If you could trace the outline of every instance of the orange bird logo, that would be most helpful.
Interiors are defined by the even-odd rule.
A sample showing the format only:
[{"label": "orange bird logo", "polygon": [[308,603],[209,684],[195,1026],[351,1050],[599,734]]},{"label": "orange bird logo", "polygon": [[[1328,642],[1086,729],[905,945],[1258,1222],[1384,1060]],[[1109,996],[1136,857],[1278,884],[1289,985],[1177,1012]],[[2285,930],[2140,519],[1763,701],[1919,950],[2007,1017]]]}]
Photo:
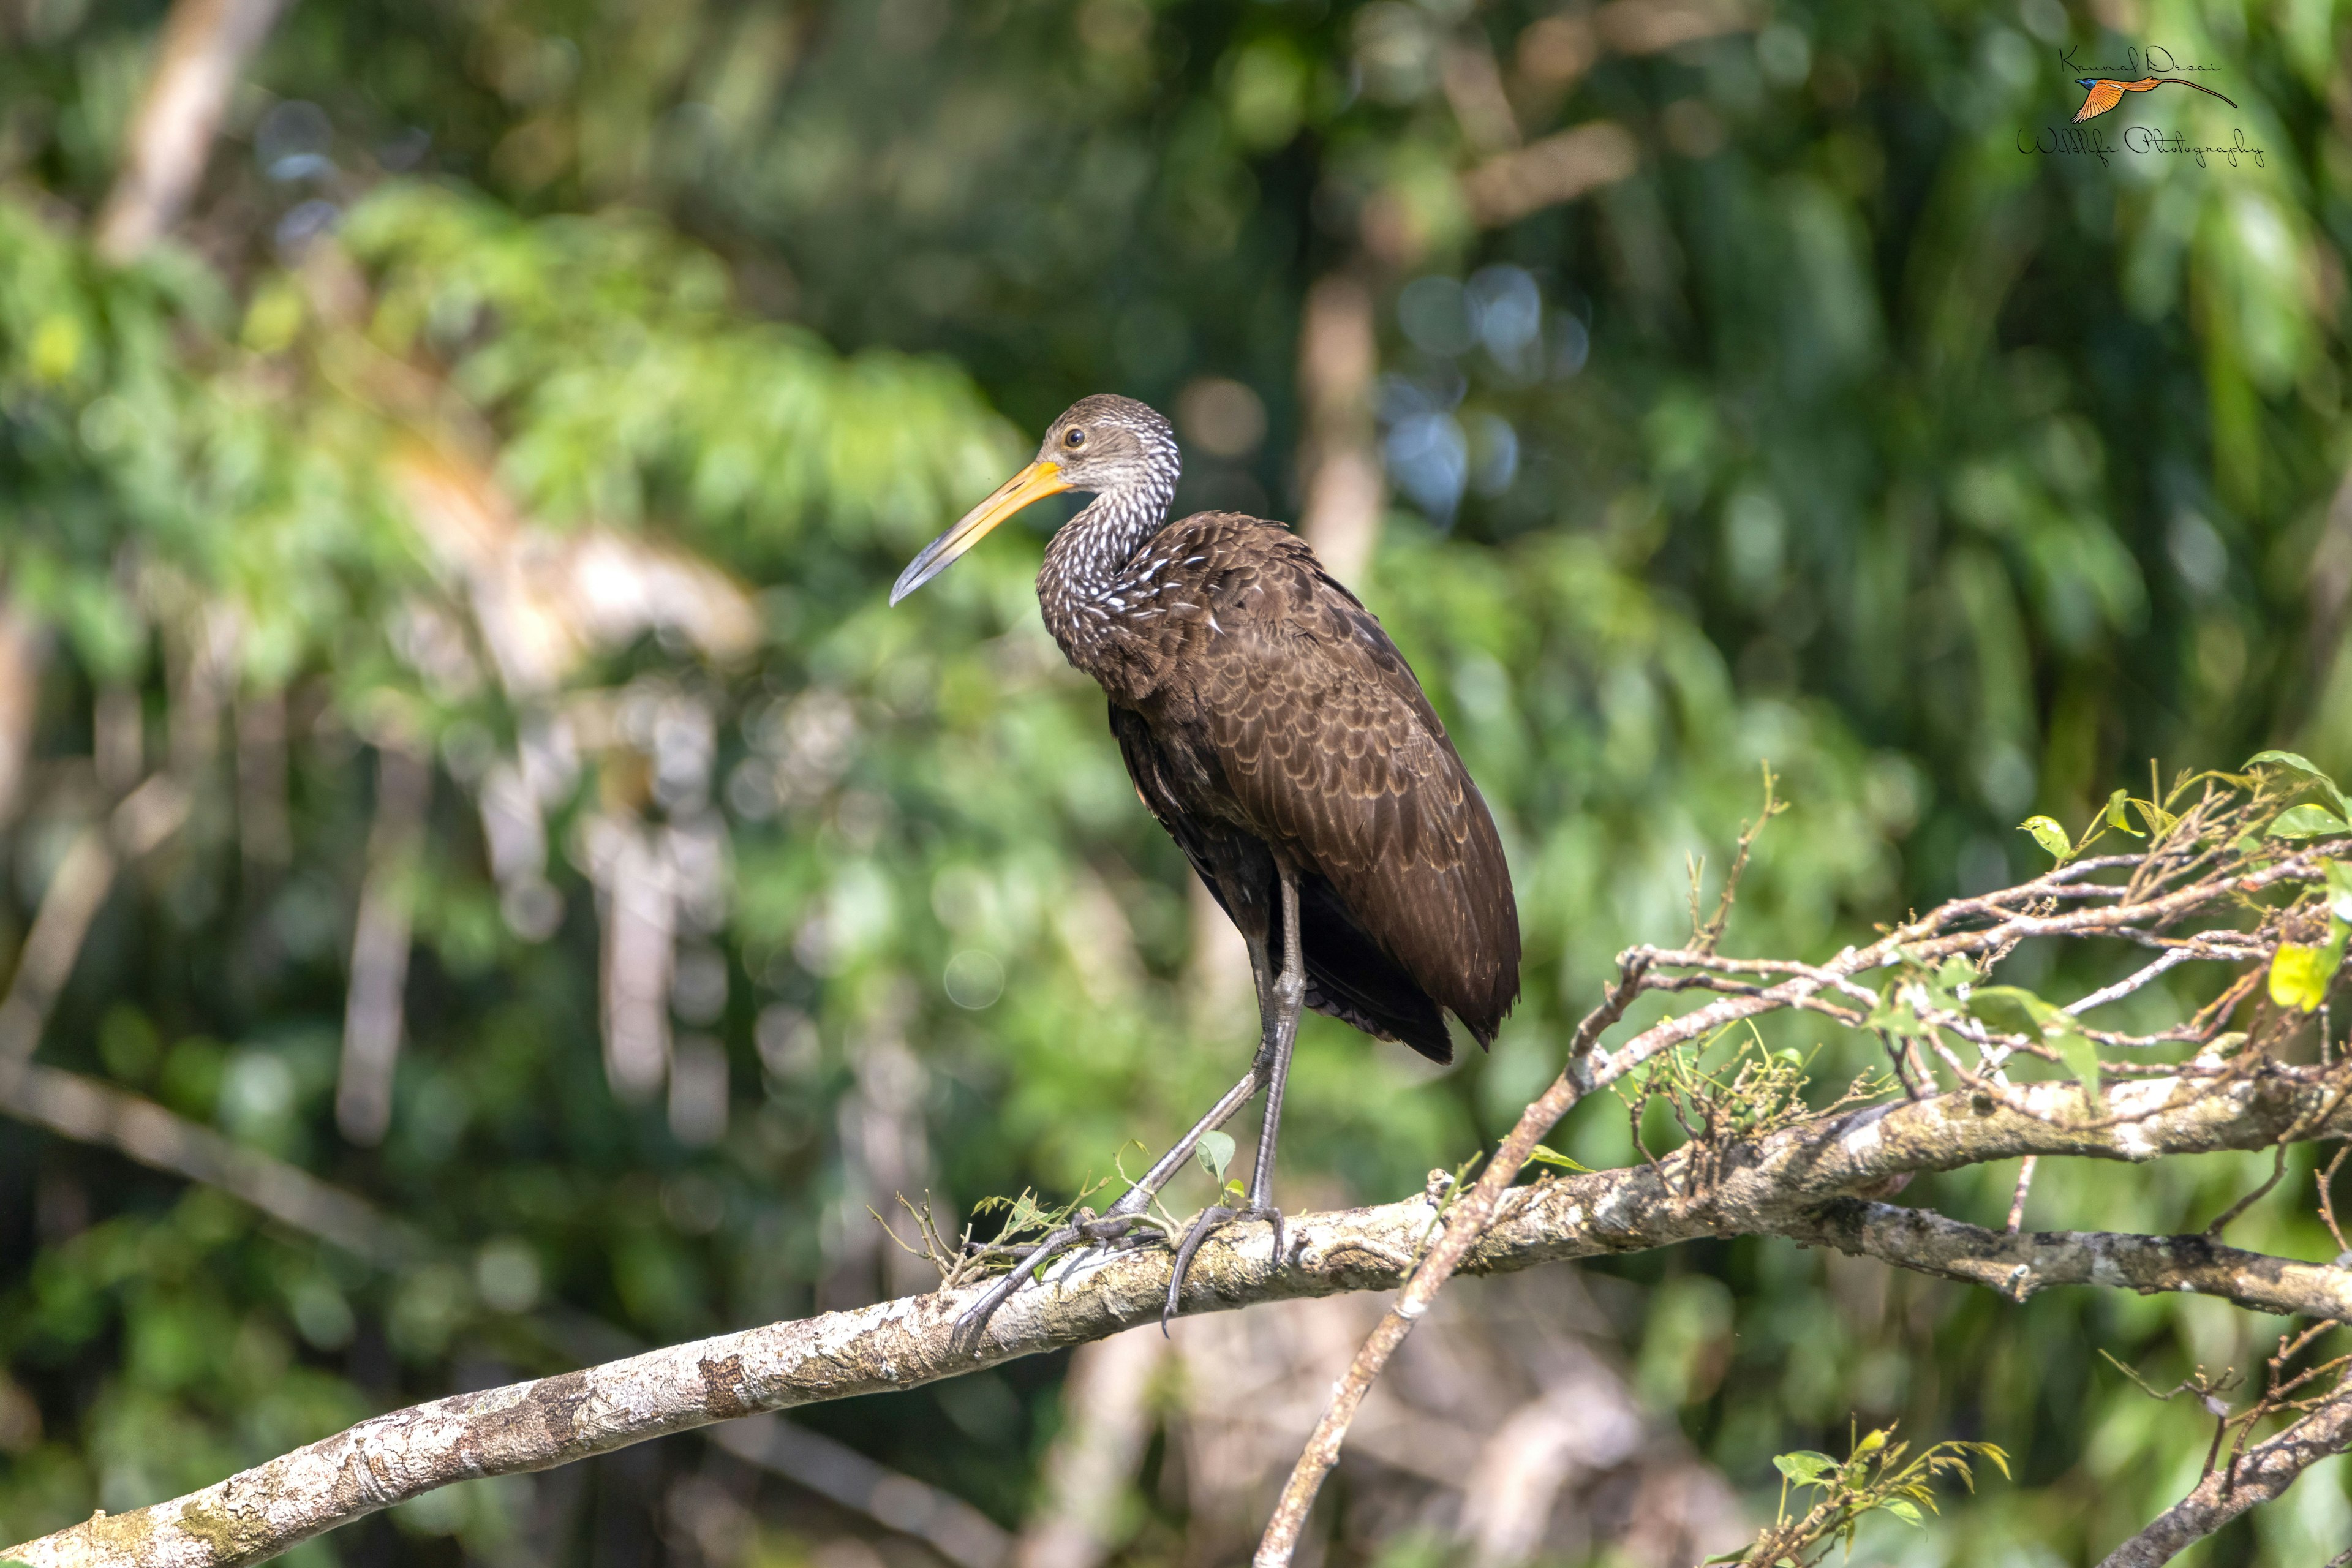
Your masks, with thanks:
[{"label": "orange bird logo", "polygon": [[2109,79],[2076,79],[2076,84],[2087,89],[2087,96],[2072,121],[2078,123],[2106,113],[2117,105],[2126,92],[2146,92],[2162,85],[2180,85],[2216,97],[2234,109],[2236,103],[2215,90],[2177,77],[2152,77],[2135,81],[2125,81]]}]

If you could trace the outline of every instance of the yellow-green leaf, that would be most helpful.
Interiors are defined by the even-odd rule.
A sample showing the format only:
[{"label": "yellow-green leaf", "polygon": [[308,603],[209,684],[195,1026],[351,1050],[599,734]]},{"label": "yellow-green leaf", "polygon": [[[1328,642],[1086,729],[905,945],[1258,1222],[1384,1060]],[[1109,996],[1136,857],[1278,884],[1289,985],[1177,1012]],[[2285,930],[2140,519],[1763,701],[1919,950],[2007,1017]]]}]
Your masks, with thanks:
[{"label": "yellow-green leaf", "polygon": [[2033,837],[2037,844],[2063,865],[2072,854],[2072,841],[2061,824],[2048,816],[2036,816],[2027,818],[2019,827]]},{"label": "yellow-green leaf", "polygon": [[2324,947],[2284,942],[2277,949],[2268,976],[2268,992],[2273,1003],[2308,1013],[2318,1009],[2342,960],[2343,940],[2340,935]]},{"label": "yellow-green leaf", "polygon": [[1528,1163],[1551,1166],[1574,1173],[1590,1173],[1591,1169],[1574,1159],[1539,1143],[1532,1150],[1528,1158]]},{"label": "yellow-green leaf", "polygon": [[2127,790],[2119,788],[2112,793],[2104,809],[2104,816],[2108,826],[2131,837],[2146,837],[2142,833],[2131,826],[2126,809],[2129,798]]},{"label": "yellow-green leaf", "polygon": [[46,317],[33,332],[28,359],[34,378],[49,384],[63,381],[74,372],[82,358],[84,337],[79,322],[68,315],[56,314]]},{"label": "yellow-green leaf", "polygon": [[1839,1468],[1838,1463],[1826,1454],[1814,1451],[1799,1451],[1777,1456],[1773,1461],[1775,1466],[1788,1479],[1800,1485],[1814,1484],[1822,1475]]},{"label": "yellow-green leaf", "polygon": [[2343,818],[2315,804],[2305,804],[2289,808],[2273,820],[2267,831],[2272,837],[2305,838],[2350,831]]}]

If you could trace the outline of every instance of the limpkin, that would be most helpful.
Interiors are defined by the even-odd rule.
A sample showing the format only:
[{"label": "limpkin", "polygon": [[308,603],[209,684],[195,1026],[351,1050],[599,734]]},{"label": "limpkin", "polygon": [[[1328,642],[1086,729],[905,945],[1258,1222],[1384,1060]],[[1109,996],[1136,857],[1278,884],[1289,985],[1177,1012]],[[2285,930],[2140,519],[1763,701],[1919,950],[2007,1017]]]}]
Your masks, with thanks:
[{"label": "limpkin", "polygon": [[1111,729],[1139,795],[1244,938],[1255,979],[1262,1033],[1249,1072],[1098,1218],[1086,1217],[1046,1237],[964,1315],[962,1331],[974,1336],[1023,1279],[1069,1246],[1156,1237],[1137,1222],[1203,1139],[1264,1089],[1267,1102],[1244,1208],[1209,1207],[1181,1241],[1164,1316],[1172,1315],[1193,1253],[1216,1226],[1242,1217],[1271,1220],[1277,1262],[1283,1234],[1271,1187],[1284,1091],[1302,1005],[1447,1063],[1454,1053],[1442,1010],[1451,1010],[1485,1047],[1517,995],[1520,940],[1509,873],[1489,811],[1410,668],[1373,615],[1284,526],[1219,510],[1167,521],[1180,470],[1179,447],[1167,419],[1139,401],[1101,394],[1076,403],[1051,426],[1034,461],[917,555],[892,587],[893,605],[938,574],[1007,518],[1040,498],[1073,489],[1095,495],[1050,541],[1036,586],[1045,624],[1071,663],[1106,690]]}]

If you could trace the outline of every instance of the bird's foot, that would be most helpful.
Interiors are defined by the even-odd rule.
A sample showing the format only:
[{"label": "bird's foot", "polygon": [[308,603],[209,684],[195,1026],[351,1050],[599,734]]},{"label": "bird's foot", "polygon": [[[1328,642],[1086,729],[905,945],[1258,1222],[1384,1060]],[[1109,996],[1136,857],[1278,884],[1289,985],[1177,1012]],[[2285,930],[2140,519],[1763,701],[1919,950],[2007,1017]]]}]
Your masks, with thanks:
[{"label": "bird's foot", "polygon": [[1117,1248],[1138,1246],[1164,1238],[1159,1227],[1139,1214],[1113,1212],[1098,1217],[1087,1211],[1081,1219],[1057,1229],[1037,1242],[1011,1248],[1014,1265],[959,1318],[950,1342],[959,1349],[977,1350],[980,1338],[992,1316],[1026,1279],[1035,1277],[1050,1261],[1076,1247]]},{"label": "bird's foot", "polygon": [[1280,1210],[1271,1205],[1235,1207],[1218,1205],[1204,1210],[1193,1222],[1178,1248],[1162,1315],[1163,1336],[1167,1331],[1167,1324],[1178,1314],[1182,1286],[1198,1249],[1214,1231],[1234,1221],[1266,1220],[1273,1227],[1273,1257],[1278,1267],[1284,1255],[1284,1218]]}]

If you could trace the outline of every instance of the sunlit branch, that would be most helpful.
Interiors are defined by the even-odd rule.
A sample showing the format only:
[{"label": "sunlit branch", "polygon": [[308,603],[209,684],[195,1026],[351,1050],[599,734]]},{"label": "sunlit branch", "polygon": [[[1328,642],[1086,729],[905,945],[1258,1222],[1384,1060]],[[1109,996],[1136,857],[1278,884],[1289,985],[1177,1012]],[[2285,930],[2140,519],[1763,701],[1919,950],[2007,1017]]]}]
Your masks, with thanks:
[{"label": "sunlit branch", "polygon": [[[1746,972],[1789,975],[1769,986],[1734,979],[1741,965],[1718,959],[1704,933],[1682,951],[1643,946],[1621,954],[1618,978],[1601,1006],[1584,1021],[1561,1076],[1527,1108],[1340,1381],[1286,1482],[1255,1555],[1256,1568],[1287,1568],[1322,1481],[1336,1464],[1349,1422],[1386,1362],[1497,1213],[1502,1188],[1514,1181],[1540,1138],[1587,1092],[1742,1020],[1786,1009],[1813,1012],[1856,1028],[1868,1026],[1885,997],[1855,984],[1855,976],[1899,963],[1924,967],[1958,958],[1973,961],[1969,984],[2030,937],[2110,938],[2214,957],[2267,959],[2279,942],[2273,915],[2254,936],[2168,938],[2167,929],[2195,915],[2234,914],[2255,895],[2275,887],[2299,890],[2323,875],[2316,846],[2268,860],[2208,845],[2209,833],[2226,845],[2263,805],[2261,795],[2232,808],[2210,784],[2145,854],[2077,858],[2024,884],[1948,902],[1819,966],[1770,960]],[[2021,1049],[2057,1061],[2063,1055],[2049,1043],[2001,1032],[1964,1013],[1927,1004],[1924,988],[1913,987],[1927,1041],[1975,1105],[2078,1136],[2126,1130],[2176,1110],[2179,1102],[2138,1100],[2085,1118],[2085,1100],[2096,1100],[2096,1079],[2066,1091],[2063,1104],[2009,1084],[2000,1063]],[[1721,999],[1653,1026],[1610,1053],[1587,1054],[1642,991],[1711,990]],[[2253,1064],[2185,1068],[2210,1087],[2187,1093],[2190,1102],[2219,1097],[2231,1075],[2263,1071],[2267,1057]],[[1923,1102],[1915,1037],[1885,1036],[1916,1106]],[[2330,1121],[2341,1105],[2343,1086],[2330,1085],[2324,1101],[2277,1136],[2281,1143]],[[1945,1043],[1947,1033],[1978,1047],[1990,1070],[1974,1071]],[[2195,1033],[2168,1037],[2207,1039],[2229,1013],[2201,1009]],[[2132,876],[2122,887],[2088,881],[2095,872],[2129,868]],[[1873,1015],[1829,1002],[1823,992],[1872,1000]],[[2247,993],[2248,976],[2225,994],[2231,1006]],[[1711,1179],[1721,1152],[1706,1149]],[[1755,830],[1743,830],[1742,857]]]},{"label": "sunlit branch", "polygon": [[[992,1321],[976,1353],[954,1344],[954,1321],[976,1290],[950,1291],[745,1331],[389,1414],[190,1496],[84,1524],[6,1551],[37,1568],[142,1563],[214,1568],[259,1561],[351,1520],[461,1479],[547,1468],[657,1436],[765,1410],[904,1388],[1156,1321],[1168,1282],[1170,1254],[1157,1247],[1088,1258],[1055,1271],[1050,1287],[1016,1293]],[[2299,1128],[2309,1137],[2352,1133],[2336,1091],[2342,1073],[2273,1066],[2224,1084],[2161,1079],[2115,1088],[2137,1119],[2099,1128],[2072,1127],[1956,1093],[1825,1117],[1713,1153],[1708,1181],[1693,1180],[1690,1150],[1650,1164],[1504,1189],[1493,1223],[1468,1246],[1461,1266],[1477,1273],[1738,1234],[1795,1234],[1835,1245],[1834,1222],[1807,1211],[1903,1172],[1946,1169],[2038,1152],[2142,1161],[2173,1153],[2267,1147]],[[1239,1226],[1204,1247],[1183,1294],[1188,1313],[1399,1285],[1429,1239],[1438,1213],[1426,1196],[1379,1207],[1293,1216],[1286,1260],[1271,1258],[1267,1226]],[[2103,1241],[2119,1273],[2085,1266],[2089,1283],[2221,1289],[2225,1274],[2240,1278],[2233,1300],[2270,1311],[2332,1272],[2218,1247],[2171,1281],[2138,1273],[2136,1258],[2178,1242],[2125,1237]],[[2051,1283],[2065,1282],[2064,1246],[1929,1223],[1916,1247],[1885,1242],[1880,1257],[1955,1278],[1954,1260],[2006,1258],[2003,1247],[2026,1247]],[[2022,1086],[2033,1110],[2055,1110],[2077,1092],[2071,1084]],[[1838,1233],[1892,1236],[1892,1223]]]}]

